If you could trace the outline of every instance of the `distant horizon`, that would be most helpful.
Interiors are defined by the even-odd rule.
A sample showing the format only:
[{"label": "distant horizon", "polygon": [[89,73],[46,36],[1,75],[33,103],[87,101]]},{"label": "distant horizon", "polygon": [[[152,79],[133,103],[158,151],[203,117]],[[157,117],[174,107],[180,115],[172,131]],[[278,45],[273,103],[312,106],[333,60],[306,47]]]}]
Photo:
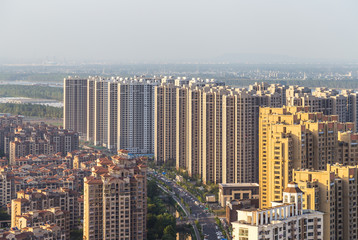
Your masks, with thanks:
[{"label": "distant horizon", "polygon": [[213,58],[201,59],[187,59],[167,61],[148,61],[144,60],[130,61],[121,61],[95,60],[70,60],[62,60],[55,57],[40,59],[16,60],[0,61],[0,65],[14,65],[12,66],[20,65],[28,66],[30,65],[49,66],[64,65],[62,66],[93,65],[139,65],[143,64],[154,65],[179,64],[177,65],[194,64],[245,64],[294,64],[313,64],[311,65],[320,64],[358,64],[358,59],[331,59],[309,58],[303,58],[285,55],[269,54],[256,54],[240,53],[236,54],[232,53],[218,56]]},{"label": "distant horizon", "polygon": [[235,62],[263,63],[272,62],[325,63],[358,62],[358,31],[353,30],[358,21],[358,1],[350,0],[339,2],[332,0],[307,0],[297,1],[275,0],[271,1],[259,0],[251,1],[229,0],[222,1],[158,0],[154,2],[143,0],[124,1],[110,0],[105,1],[71,0],[58,0],[8,1],[0,2],[0,25],[2,32],[0,63],[41,63],[46,62],[69,63],[96,63],[119,64],[148,63],[214,63]]}]

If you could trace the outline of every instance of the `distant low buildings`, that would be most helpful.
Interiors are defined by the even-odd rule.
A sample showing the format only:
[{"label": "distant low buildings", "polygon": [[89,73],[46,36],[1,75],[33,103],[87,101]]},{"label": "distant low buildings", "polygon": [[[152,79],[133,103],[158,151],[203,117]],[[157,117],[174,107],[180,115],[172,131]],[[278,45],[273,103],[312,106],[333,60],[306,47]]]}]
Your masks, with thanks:
[{"label": "distant low buildings", "polygon": [[230,202],[234,200],[239,200],[258,199],[259,197],[259,185],[256,183],[229,183],[227,184],[219,184],[219,204],[223,207],[227,206],[227,202]]},{"label": "distant low buildings", "polygon": [[54,224],[45,224],[40,226],[34,227],[27,227],[20,229],[22,230],[16,229],[12,229],[8,231],[0,230],[0,240],[34,240],[43,239],[50,240],[67,239],[66,236],[65,232],[58,226]]},{"label": "distant low buildings", "polygon": [[48,125],[43,123],[37,124],[23,123],[22,117],[18,116],[5,116],[0,118],[0,154],[9,158],[10,164],[15,164],[15,159],[29,155],[54,154],[60,153],[64,155],[79,148],[79,136],[77,132],[72,131],[57,127]]},{"label": "distant low buildings", "polygon": [[[41,217],[43,223],[46,223],[52,219],[52,223],[58,224],[60,222],[63,229],[68,237],[70,229],[76,229],[79,225],[80,220],[83,218],[83,213],[81,210],[81,205],[83,205],[83,200],[81,200],[81,196],[79,192],[64,188],[58,188],[51,190],[47,190],[29,189],[17,192],[17,198],[12,200],[11,205],[11,227],[16,227],[20,229],[29,226],[34,227],[41,224],[39,222]],[[57,214],[66,219],[60,221],[55,220]],[[51,215],[50,217],[43,217],[42,215],[47,213]],[[36,217],[39,220],[32,220]],[[23,224],[27,222],[27,224]]]},{"label": "distant low buildings", "polygon": [[205,199],[207,203],[213,203],[217,201],[216,198],[217,197],[213,194],[209,194],[205,196]]}]

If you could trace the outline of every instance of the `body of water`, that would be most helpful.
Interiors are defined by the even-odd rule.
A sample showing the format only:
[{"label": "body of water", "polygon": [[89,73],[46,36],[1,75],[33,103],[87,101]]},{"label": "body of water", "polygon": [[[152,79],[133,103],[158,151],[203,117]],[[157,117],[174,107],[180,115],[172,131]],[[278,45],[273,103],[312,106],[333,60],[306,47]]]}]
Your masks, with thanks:
[{"label": "body of water", "polygon": [[63,103],[56,100],[46,99],[39,99],[20,97],[0,97],[0,103],[6,103],[25,104],[34,104],[50,106],[55,107],[63,107]]}]

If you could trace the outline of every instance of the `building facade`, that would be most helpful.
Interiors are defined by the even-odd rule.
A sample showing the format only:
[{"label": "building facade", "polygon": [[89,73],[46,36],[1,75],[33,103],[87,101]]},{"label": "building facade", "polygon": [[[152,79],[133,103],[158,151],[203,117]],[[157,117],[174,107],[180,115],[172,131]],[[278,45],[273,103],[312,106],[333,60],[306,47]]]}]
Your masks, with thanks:
[{"label": "building facade", "polygon": [[309,107],[285,107],[281,108],[261,108],[259,119],[259,143],[261,147],[259,156],[260,196],[261,200],[260,207],[270,207],[271,201],[280,201],[282,197],[282,192],[284,188],[292,179],[292,169],[313,169],[322,170],[326,169],[327,164],[332,164],[338,161],[337,154],[339,148],[338,143],[338,131],[354,130],[354,123],[339,123],[336,115],[327,116],[320,113],[311,113]]},{"label": "building facade", "polygon": [[[81,126],[86,129],[83,135],[85,139],[95,145],[104,147],[114,152],[121,149],[126,149],[133,153],[137,153],[146,154],[154,152],[154,87],[160,82],[160,78],[136,77],[130,78],[124,78],[114,77],[110,78],[98,77],[89,77],[80,81],[86,93],[70,97],[65,100],[65,109],[67,112],[71,110],[76,111],[80,101],[85,110],[77,114],[85,114],[80,118],[76,118],[76,122],[81,122]],[[67,78],[65,81],[67,92],[73,94],[77,93],[78,83],[79,79]],[[72,127],[72,118],[64,117],[65,126]],[[76,105],[73,101],[77,101]]]},{"label": "building facade", "polygon": [[211,81],[199,80],[179,81],[173,83],[169,81],[156,88],[155,103],[155,155],[157,163],[166,163],[187,170],[190,176],[195,176],[201,178],[205,184],[210,183],[228,183],[257,182],[258,170],[258,98],[252,93],[244,89],[233,89]]},{"label": "building facade", "polygon": [[325,234],[326,239],[357,239],[357,204],[357,166],[345,166],[338,164],[327,165],[327,170],[319,170],[315,171],[311,170],[302,170],[293,172],[294,179],[301,188],[303,192],[303,208],[308,209],[317,210],[324,213]]},{"label": "building facade", "polygon": [[146,167],[142,162],[137,159],[130,159],[121,156],[110,159],[97,159],[97,166],[92,169],[92,176],[86,178],[84,186],[84,239],[89,239],[93,240],[100,239],[137,239],[146,239],[146,214],[147,210],[146,201],[147,196],[146,187]]},{"label": "building facade", "polygon": [[302,200],[303,196],[302,192],[298,187],[296,183],[290,182],[283,193],[283,202],[272,202],[272,207],[264,209],[240,210],[237,211],[237,222],[232,222],[233,230],[233,239],[236,240],[273,239],[271,240],[277,239],[322,240],[327,238],[324,234],[323,213],[311,210],[304,210],[302,207]]},{"label": "building facade", "polygon": [[225,207],[227,202],[231,202],[233,200],[242,200],[255,199],[259,199],[259,185],[256,183],[229,183],[227,184],[219,184],[219,204],[223,207]]},{"label": "building facade", "polygon": [[69,77],[64,79],[64,128],[73,130],[80,133],[80,135],[86,136],[87,132],[87,120],[86,122],[87,116],[87,79],[77,78],[78,77]]}]

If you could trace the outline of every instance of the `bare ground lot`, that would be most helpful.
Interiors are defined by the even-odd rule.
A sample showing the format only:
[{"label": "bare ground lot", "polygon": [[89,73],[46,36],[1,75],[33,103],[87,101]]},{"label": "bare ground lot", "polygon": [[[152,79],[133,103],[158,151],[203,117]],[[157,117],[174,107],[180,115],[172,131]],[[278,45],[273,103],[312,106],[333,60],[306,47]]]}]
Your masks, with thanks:
[{"label": "bare ground lot", "polygon": [[29,117],[25,116],[24,121],[25,122],[35,123],[39,123],[43,122],[49,125],[59,126],[63,126],[63,119],[61,118],[47,118],[33,117]]}]

